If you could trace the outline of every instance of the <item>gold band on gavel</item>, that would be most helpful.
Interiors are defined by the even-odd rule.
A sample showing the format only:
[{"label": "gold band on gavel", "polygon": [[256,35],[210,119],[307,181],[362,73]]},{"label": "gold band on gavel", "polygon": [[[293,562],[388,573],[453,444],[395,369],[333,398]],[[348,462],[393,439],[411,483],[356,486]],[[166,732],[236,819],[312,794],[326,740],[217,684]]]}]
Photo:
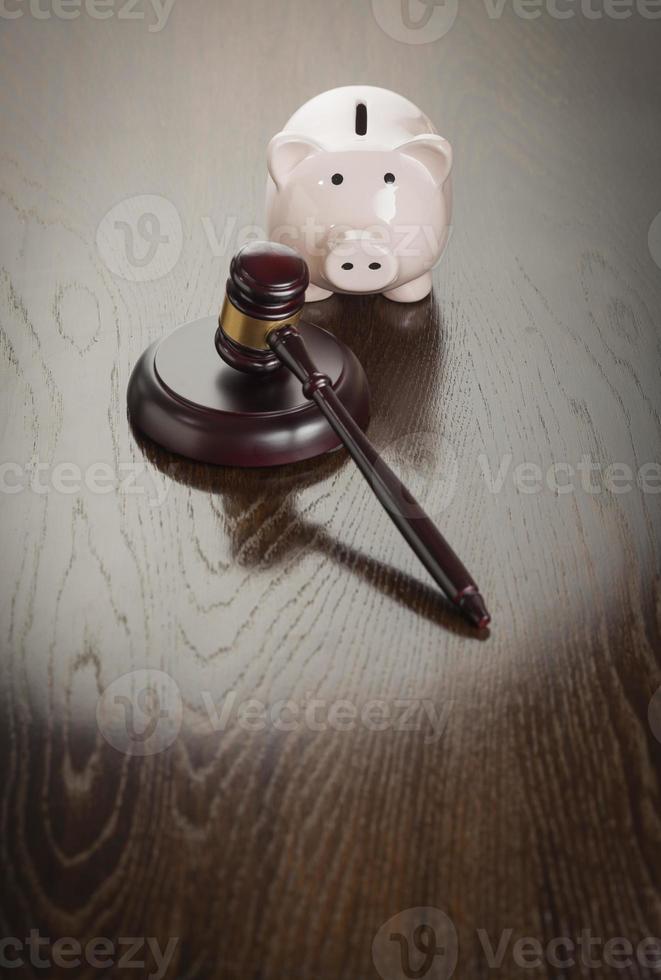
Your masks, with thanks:
[{"label": "gold band on gavel", "polygon": [[300,310],[293,315],[285,319],[273,321],[258,319],[248,316],[236,308],[226,295],[219,318],[219,322],[225,334],[231,339],[245,347],[262,350],[268,350],[267,336],[270,332],[287,324],[294,324],[299,320],[301,312]]}]

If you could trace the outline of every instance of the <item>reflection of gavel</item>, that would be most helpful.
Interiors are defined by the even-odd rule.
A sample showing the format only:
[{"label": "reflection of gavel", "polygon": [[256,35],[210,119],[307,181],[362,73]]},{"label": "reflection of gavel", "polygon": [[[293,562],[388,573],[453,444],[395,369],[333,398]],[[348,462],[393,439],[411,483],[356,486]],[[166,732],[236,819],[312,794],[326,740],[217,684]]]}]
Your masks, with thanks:
[{"label": "reflection of gavel", "polygon": [[225,301],[215,339],[217,350],[226,362],[241,371],[268,373],[283,365],[301,382],[304,397],[315,403],[354,460],[393,522],[436,582],[476,627],[487,628],[490,616],[475,583],[433,523],[391,469],[382,461],[374,447],[336,394],[329,376],[315,364],[297,327],[309,280],[306,263],[291,250],[266,244],[254,244],[242,250],[232,260]]},{"label": "reflection of gavel", "polygon": [[[365,374],[353,352],[325,330],[299,320],[310,275],[305,262],[293,249],[271,243],[252,243],[242,248],[232,260],[225,301],[218,322],[209,318],[186,324],[147,349],[138,361],[128,386],[128,407],[133,424],[165,448],[191,458],[224,465],[267,466],[307,459],[345,445],[383,507],[437,584],[475,626],[485,629],[491,620],[476,584],[425,512],[380,457],[363,432],[369,417],[369,399]],[[213,354],[213,341],[222,360]]]}]

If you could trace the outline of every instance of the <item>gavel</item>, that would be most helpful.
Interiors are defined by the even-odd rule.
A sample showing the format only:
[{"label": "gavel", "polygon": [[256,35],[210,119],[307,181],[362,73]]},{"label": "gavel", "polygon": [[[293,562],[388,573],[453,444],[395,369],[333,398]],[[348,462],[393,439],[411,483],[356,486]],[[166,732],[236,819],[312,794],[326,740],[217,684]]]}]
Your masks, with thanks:
[{"label": "gavel", "polygon": [[215,336],[215,346],[222,359],[233,369],[254,375],[256,384],[260,383],[257,376],[271,376],[284,367],[298,380],[305,399],[314,403],[358,467],[387,514],[439,587],[476,628],[484,629],[490,624],[490,616],[476,584],[433,522],[396,475],[385,463],[336,392],[330,376],[315,361],[298,326],[309,281],[307,264],[293,249],[272,243],[252,243],[243,247],[232,259],[225,297]]},{"label": "gavel", "polygon": [[369,393],[366,375],[356,356],[332,334],[300,318],[310,277],[306,263],[297,252],[281,244],[253,242],[241,248],[232,260],[223,306],[218,320],[210,317],[182,325],[147,348],[134,367],[128,386],[127,398],[130,420],[143,433],[168,450],[205,463],[250,467],[271,466],[308,459],[345,446],[384,509],[439,587],[476,628],[485,629],[491,620],[477,586],[430,518],[380,456],[363,431],[369,420]]}]

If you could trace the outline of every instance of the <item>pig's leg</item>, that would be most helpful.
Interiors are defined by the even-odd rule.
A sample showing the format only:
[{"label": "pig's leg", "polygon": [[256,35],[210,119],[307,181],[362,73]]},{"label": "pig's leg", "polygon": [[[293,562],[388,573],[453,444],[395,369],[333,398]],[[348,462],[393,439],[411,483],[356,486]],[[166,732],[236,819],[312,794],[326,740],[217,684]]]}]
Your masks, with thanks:
[{"label": "pig's leg", "polygon": [[427,272],[418,278],[412,281],[394,289],[384,293],[385,297],[392,301],[404,303],[416,302],[424,298],[431,292],[432,286],[432,279],[431,274]]},{"label": "pig's leg", "polygon": [[306,291],[305,298],[305,302],[317,302],[326,299],[332,295],[332,291],[324,289],[312,283],[311,282]]}]

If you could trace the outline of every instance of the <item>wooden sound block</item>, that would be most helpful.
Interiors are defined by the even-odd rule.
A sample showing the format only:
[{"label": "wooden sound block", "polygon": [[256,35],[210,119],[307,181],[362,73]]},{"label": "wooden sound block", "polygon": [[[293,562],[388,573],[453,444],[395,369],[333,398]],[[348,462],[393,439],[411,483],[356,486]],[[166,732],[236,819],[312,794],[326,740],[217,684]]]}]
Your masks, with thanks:
[{"label": "wooden sound block", "polygon": [[[141,432],[166,449],[191,459],[212,464],[247,467],[265,467],[301,461],[338,449],[342,444],[314,403],[304,397],[300,382],[284,367],[263,375],[247,374],[230,367],[219,356],[213,343],[218,324],[216,317],[208,317],[183,325],[145,350],[132,372],[127,395],[130,420]],[[336,394],[363,430],[369,422],[369,390],[364,370],[353,353],[329,332],[302,321],[298,327],[319,370],[329,376]]]}]

